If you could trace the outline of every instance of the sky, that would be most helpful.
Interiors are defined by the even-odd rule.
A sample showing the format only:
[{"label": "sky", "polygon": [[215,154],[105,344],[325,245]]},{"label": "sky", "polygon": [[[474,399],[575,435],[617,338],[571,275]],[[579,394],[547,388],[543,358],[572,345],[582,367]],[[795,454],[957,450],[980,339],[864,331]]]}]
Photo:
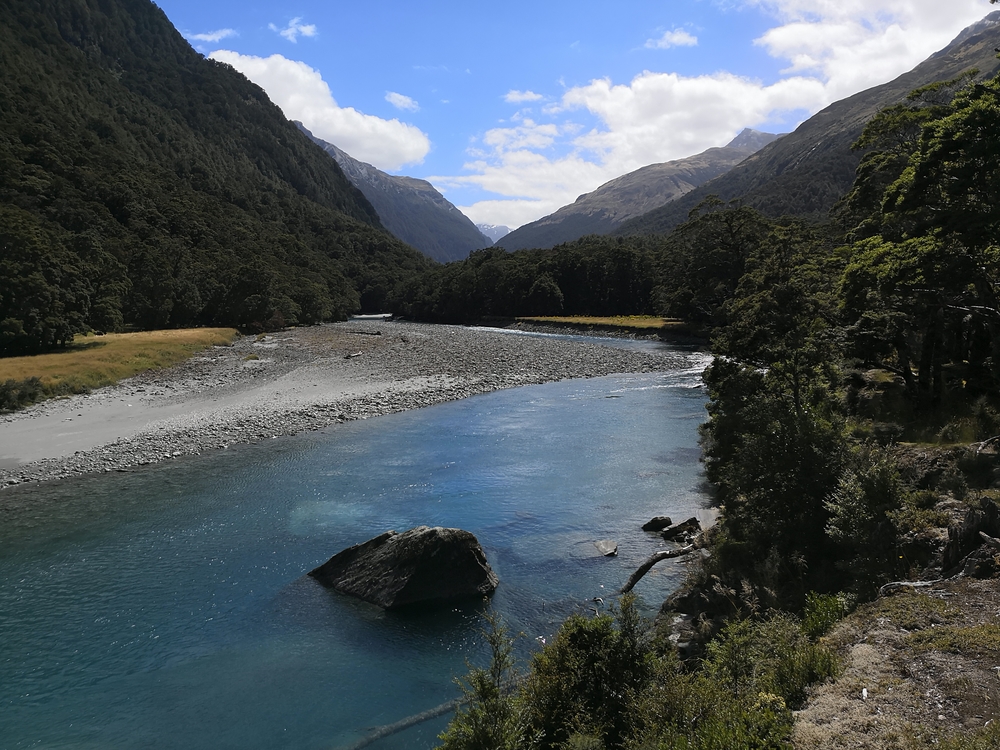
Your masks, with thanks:
[{"label": "sky", "polygon": [[176,28],[205,56],[228,63],[262,87],[289,119],[300,121],[317,136],[386,172],[427,179],[476,223],[518,226],[540,218],[614,178],[646,165],[681,158],[727,143],[746,127],[773,133],[787,132],[828,104],[902,74],[950,42],[962,29],[996,9],[986,0],[646,0],[544,0],[483,3],[472,0],[354,0],[156,0]]}]

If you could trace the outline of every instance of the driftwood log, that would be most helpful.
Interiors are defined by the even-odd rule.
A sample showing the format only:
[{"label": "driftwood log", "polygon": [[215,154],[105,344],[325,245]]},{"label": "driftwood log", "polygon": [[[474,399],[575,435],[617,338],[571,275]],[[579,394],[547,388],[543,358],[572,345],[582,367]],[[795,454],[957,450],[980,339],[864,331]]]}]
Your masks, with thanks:
[{"label": "driftwood log", "polygon": [[886,596],[901,590],[906,589],[927,588],[941,583],[944,579],[938,579],[927,581],[900,581],[887,583],[880,587],[879,592],[879,596]]},{"label": "driftwood log", "polygon": [[629,592],[654,565],[663,560],[674,558],[690,553],[695,549],[695,545],[689,545],[675,550],[666,550],[655,553],[648,558],[630,577],[624,586],[618,592],[623,594]]}]

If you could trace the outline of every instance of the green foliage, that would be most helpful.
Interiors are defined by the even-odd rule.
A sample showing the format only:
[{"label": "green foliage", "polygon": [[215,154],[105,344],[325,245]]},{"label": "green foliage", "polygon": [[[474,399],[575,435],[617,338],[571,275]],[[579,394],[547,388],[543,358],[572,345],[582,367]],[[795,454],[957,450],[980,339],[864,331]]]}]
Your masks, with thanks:
[{"label": "green foliage", "polygon": [[[913,100],[937,96],[935,103],[915,109],[907,103],[886,111],[866,128],[862,145],[875,147],[865,160],[893,164],[878,173],[859,171],[851,199],[868,213],[855,229],[854,236],[868,238],[856,243],[843,279],[843,307],[857,355],[867,362],[902,375],[913,406],[925,412],[942,406],[950,389],[963,399],[994,390],[1000,376],[1000,332],[996,323],[1000,312],[996,284],[1000,270],[1000,251],[995,242],[1000,223],[1000,159],[994,126],[1000,111],[1000,78],[970,84],[968,76],[914,92]],[[949,361],[961,363],[962,377],[946,382],[945,369]],[[950,98],[954,87],[964,84],[963,88]],[[855,220],[865,211],[854,211]]]},{"label": "green foliage", "polygon": [[60,345],[82,330],[219,324],[258,328],[342,318],[365,304],[384,301],[385,291],[431,263],[381,230],[371,206],[346,180],[334,161],[287,120],[261,90],[227,65],[204,59],[190,47],[156,6],[144,0],[38,0],[13,6],[0,30],[0,279],[0,354],[35,351]]},{"label": "green foliage", "polygon": [[702,673],[691,674],[675,673],[660,680],[651,688],[642,706],[640,715],[643,727],[638,737],[627,745],[628,750],[728,750],[732,748],[751,750],[791,750],[790,736],[793,719],[792,714],[780,697],[764,693],[756,695],[749,699],[738,699],[715,680]]},{"label": "green foliage", "polygon": [[620,748],[631,730],[633,706],[648,684],[653,674],[653,658],[633,597],[627,594],[616,611],[591,618],[573,614],[562,626],[554,639],[533,658],[530,672],[523,691],[532,730],[541,736],[541,748],[560,748],[576,733],[598,738],[608,748]]},{"label": "green foliage", "polygon": [[657,303],[664,315],[704,324],[721,325],[725,319],[723,308],[732,297],[750,259],[759,255],[762,246],[772,230],[772,224],[755,211],[735,204],[725,205],[718,198],[710,197],[693,210],[688,221],[670,234],[660,254],[660,283],[656,291]]},{"label": "green foliage", "polygon": [[709,644],[706,665],[706,672],[739,699],[764,693],[778,696],[792,708],[799,707],[804,700],[806,686],[832,676],[836,670],[836,661],[832,652],[810,640],[796,620],[784,615],[779,615],[761,622],[740,620],[730,624]]},{"label": "green foliage", "polygon": [[864,595],[872,595],[879,584],[905,571],[898,549],[898,534],[892,515],[903,506],[905,492],[894,459],[885,450],[872,446],[863,446],[854,450],[834,490],[824,504],[830,515],[826,533],[842,547],[841,564],[850,571],[855,584]]},{"label": "green foliage", "polygon": [[32,404],[42,399],[45,393],[41,380],[37,377],[32,377],[24,380],[17,380],[9,379],[0,383],[0,413],[15,411]]},{"label": "green foliage", "polygon": [[605,316],[651,313],[654,278],[654,253],[660,241],[651,239],[622,240],[591,236],[548,250],[524,250],[509,254],[500,247],[473,252],[468,259],[432,269],[418,278],[403,284],[395,291],[391,303],[394,312],[421,320],[441,322],[467,322],[493,317],[537,316],[556,314]]},{"label": "green foliage", "polygon": [[854,598],[844,594],[820,594],[816,592],[809,592],[806,597],[801,626],[804,633],[812,639],[816,639],[828,633],[832,627],[853,609]]},{"label": "green foliage", "polygon": [[457,680],[465,698],[465,707],[460,706],[446,730],[440,736],[443,750],[525,750],[535,746],[529,735],[520,699],[515,694],[517,678],[513,653],[513,641],[506,626],[500,620],[498,614],[485,614],[486,627],[483,633],[492,653],[488,668],[470,667],[470,673],[463,679]]}]

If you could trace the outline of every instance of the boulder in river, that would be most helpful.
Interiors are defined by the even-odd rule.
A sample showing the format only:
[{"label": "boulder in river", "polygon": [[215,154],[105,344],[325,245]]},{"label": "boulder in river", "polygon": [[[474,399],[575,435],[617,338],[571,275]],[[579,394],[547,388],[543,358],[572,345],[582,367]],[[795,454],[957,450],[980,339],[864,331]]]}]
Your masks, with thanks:
[{"label": "boulder in river", "polygon": [[390,531],[342,551],[309,573],[322,584],[387,609],[398,608],[413,604],[492,594],[498,584],[498,578],[492,570],[476,537],[468,531],[450,528],[420,526],[401,533]]},{"label": "boulder in river", "polygon": [[672,522],[671,518],[667,516],[656,516],[641,526],[642,530],[647,531],[661,531],[667,527],[671,526]]}]

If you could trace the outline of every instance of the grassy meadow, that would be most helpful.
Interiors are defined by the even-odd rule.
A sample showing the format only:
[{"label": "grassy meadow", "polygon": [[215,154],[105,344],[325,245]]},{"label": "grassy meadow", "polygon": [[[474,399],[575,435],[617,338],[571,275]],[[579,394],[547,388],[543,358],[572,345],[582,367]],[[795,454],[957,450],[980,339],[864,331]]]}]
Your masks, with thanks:
[{"label": "grassy meadow", "polygon": [[83,392],[111,384],[145,371],[166,368],[183,361],[211,346],[230,344],[238,334],[234,328],[195,328],[114,334],[77,336],[71,345],[61,351],[22,357],[0,358],[0,410],[12,410],[46,398]]},{"label": "grassy meadow", "polygon": [[517,317],[518,321],[541,324],[602,327],[648,332],[686,328],[686,324],[679,320],[654,316],[640,315],[621,316],[561,316]]}]

